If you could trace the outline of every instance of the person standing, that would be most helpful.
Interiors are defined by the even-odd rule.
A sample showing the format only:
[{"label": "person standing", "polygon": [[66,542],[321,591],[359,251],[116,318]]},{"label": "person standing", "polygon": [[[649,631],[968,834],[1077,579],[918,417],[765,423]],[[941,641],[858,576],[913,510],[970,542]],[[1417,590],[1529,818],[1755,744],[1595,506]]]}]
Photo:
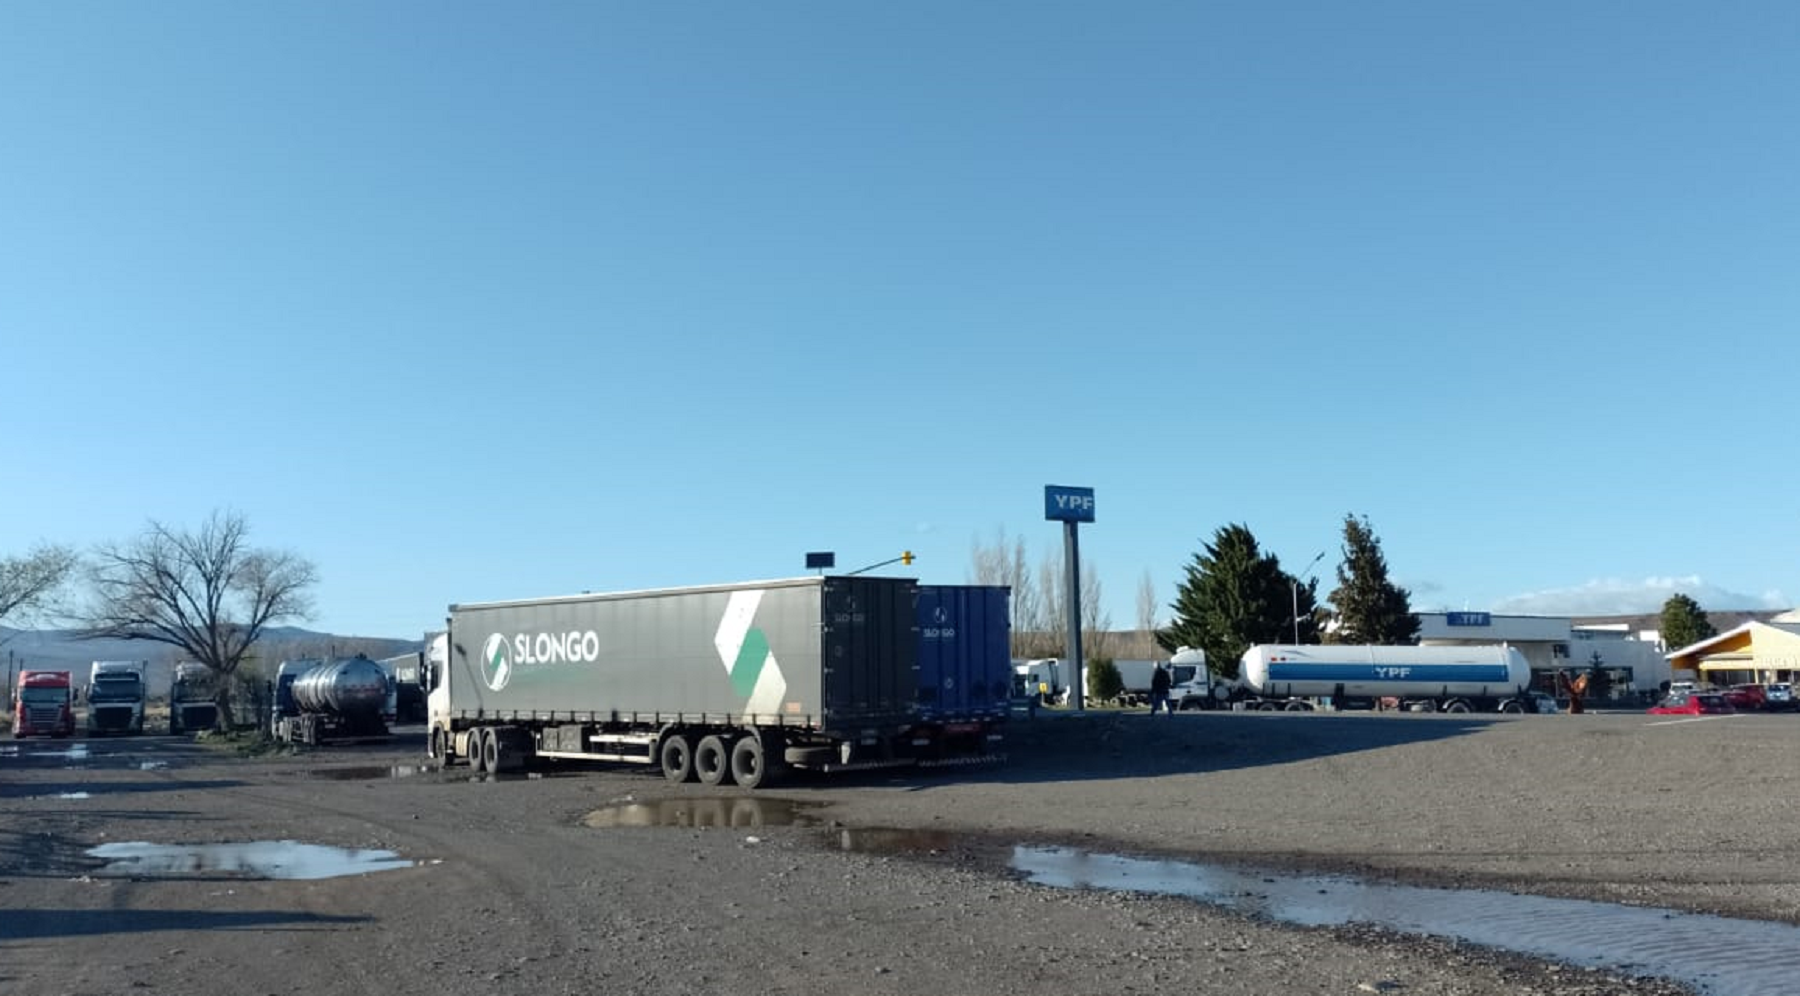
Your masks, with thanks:
[{"label": "person standing", "polygon": [[1158,663],[1153,672],[1150,691],[1150,713],[1153,717],[1161,709],[1172,714],[1173,708],[1170,700],[1171,678],[1170,673],[1165,664]]}]

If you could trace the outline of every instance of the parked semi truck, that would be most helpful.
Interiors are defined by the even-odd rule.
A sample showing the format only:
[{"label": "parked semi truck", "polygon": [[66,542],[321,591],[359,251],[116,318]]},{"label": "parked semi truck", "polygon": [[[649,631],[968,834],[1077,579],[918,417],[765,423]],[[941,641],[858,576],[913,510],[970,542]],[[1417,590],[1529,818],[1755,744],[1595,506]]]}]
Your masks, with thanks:
[{"label": "parked semi truck", "polygon": [[977,749],[976,736],[921,711],[915,583],[909,579],[860,576],[819,577],[450,606],[443,663],[427,666],[428,753],[440,763],[468,762],[478,773],[516,770],[535,758],[629,762],[657,766],[668,780],[761,787],[790,767],[817,771],[919,763]]},{"label": "parked semi truck", "polygon": [[1339,708],[1371,707],[1380,700],[1391,700],[1403,709],[1451,712],[1535,712],[1537,700],[1529,694],[1530,667],[1518,649],[1498,644],[1465,646],[1258,645],[1250,647],[1241,658],[1239,684],[1228,696],[1252,708],[1306,710],[1328,702]]},{"label": "parked semi truck", "polygon": [[984,759],[1002,738],[1002,727],[1009,713],[1012,690],[1010,647],[1010,589],[1003,586],[919,585],[916,593],[918,740],[947,759],[961,761]]},{"label": "parked semi truck", "polygon": [[175,735],[214,729],[218,724],[217,688],[212,668],[196,662],[180,662],[172,669],[169,699],[169,732]]},{"label": "parked semi truck", "polygon": [[121,733],[134,735],[143,733],[147,691],[146,684],[147,661],[94,661],[91,665],[87,696],[87,732],[91,735]]},{"label": "parked semi truck", "polygon": [[16,680],[12,706],[12,736],[17,739],[35,736],[63,738],[72,736],[75,728],[73,704],[73,676],[68,670],[22,670]]},{"label": "parked semi truck", "polygon": [[394,686],[394,702],[392,721],[399,723],[424,723],[427,718],[426,704],[420,677],[425,651],[421,650],[381,659],[378,663],[387,671]]},{"label": "parked semi truck", "polygon": [[278,740],[317,746],[331,740],[380,738],[391,735],[385,717],[390,706],[392,686],[387,672],[375,660],[362,655],[334,660],[305,659],[285,661],[279,664],[274,684],[274,711],[271,734]]},{"label": "parked semi truck", "polygon": [[1053,658],[1012,660],[1014,697],[1024,699],[1034,699],[1046,705],[1053,705],[1066,701],[1070,690],[1068,670],[1060,659]]}]

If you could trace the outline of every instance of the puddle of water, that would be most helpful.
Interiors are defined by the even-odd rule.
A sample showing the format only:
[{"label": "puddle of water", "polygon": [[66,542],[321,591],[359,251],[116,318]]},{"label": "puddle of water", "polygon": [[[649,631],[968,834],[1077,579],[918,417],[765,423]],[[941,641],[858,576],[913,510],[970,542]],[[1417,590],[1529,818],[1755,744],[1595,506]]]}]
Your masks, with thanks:
[{"label": "puddle of water", "polygon": [[645,827],[746,828],[778,826],[815,826],[821,821],[810,812],[818,807],[814,804],[762,797],[738,798],[669,799],[647,802],[625,802],[590,812],[579,821],[589,828]]},{"label": "puddle of water", "polygon": [[162,769],[168,767],[168,762],[162,761],[143,761],[138,764],[138,769],[145,771]]},{"label": "puddle of water", "polygon": [[411,867],[417,863],[386,850],[349,849],[299,843],[294,841],[263,841],[250,843],[162,845],[134,841],[100,845],[85,852],[90,856],[111,860],[93,875],[100,877],[176,877],[215,873],[229,877],[294,880],[331,878]]},{"label": "puddle of water", "polygon": [[852,852],[882,855],[917,854],[933,854],[951,850],[959,846],[966,848],[969,843],[968,836],[944,831],[870,828],[858,829],[845,828],[838,832],[839,849]]},{"label": "puddle of water", "polygon": [[311,769],[306,772],[307,777],[326,780],[346,781],[396,779],[443,773],[440,769],[426,764],[399,764],[401,765]]},{"label": "puddle of water", "polygon": [[83,791],[74,791],[56,794],[55,798],[63,800],[83,800],[91,798],[90,793]]},{"label": "puddle of water", "polygon": [[1053,887],[1110,889],[1179,896],[1277,921],[1304,926],[1379,925],[1402,932],[1452,938],[1582,966],[1620,969],[1635,975],[1671,977],[1720,996],[1754,996],[1791,991],[1792,953],[1800,947],[1800,927],[1659,909],[1475,890],[1455,890],[1374,884],[1337,876],[1296,876],[1171,861],[1135,859],[1072,849],[1015,846],[1011,866],[1035,883]]}]

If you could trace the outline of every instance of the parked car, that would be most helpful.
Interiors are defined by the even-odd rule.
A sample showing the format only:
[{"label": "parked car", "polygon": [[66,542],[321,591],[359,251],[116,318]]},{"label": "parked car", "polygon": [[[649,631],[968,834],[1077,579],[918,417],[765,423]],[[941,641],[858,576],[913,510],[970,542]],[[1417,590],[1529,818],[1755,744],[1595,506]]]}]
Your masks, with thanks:
[{"label": "parked car", "polygon": [[1738,711],[1764,711],[1767,694],[1763,685],[1757,684],[1738,684],[1725,689],[1722,693]]},{"label": "parked car", "polygon": [[1704,692],[1700,693],[1672,693],[1647,710],[1649,714],[1668,715],[1722,715],[1733,714],[1738,711],[1724,695],[1717,693]]},{"label": "parked car", "polygon": [[1783,682],[1776,682],[1766,686],[1765,708],[1772,711],[1790,711],[1796,709],[1796,704],[1791,683]]}]

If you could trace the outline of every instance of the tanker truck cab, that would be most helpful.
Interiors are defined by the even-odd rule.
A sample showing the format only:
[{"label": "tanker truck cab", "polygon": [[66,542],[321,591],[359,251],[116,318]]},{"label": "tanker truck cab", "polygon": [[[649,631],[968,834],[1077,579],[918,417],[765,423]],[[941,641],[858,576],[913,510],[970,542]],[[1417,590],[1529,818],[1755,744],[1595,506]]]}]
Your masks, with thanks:
[{"label": "tanker truck cab", "polygon": [[1208,667],[1205,653],[1201,649],[1182,646],[1170,658],[1171,681],[1170,702],[1176,710],[1206,710],[1227,708],[1238,693],[1237,682],[1214,675]]}]

